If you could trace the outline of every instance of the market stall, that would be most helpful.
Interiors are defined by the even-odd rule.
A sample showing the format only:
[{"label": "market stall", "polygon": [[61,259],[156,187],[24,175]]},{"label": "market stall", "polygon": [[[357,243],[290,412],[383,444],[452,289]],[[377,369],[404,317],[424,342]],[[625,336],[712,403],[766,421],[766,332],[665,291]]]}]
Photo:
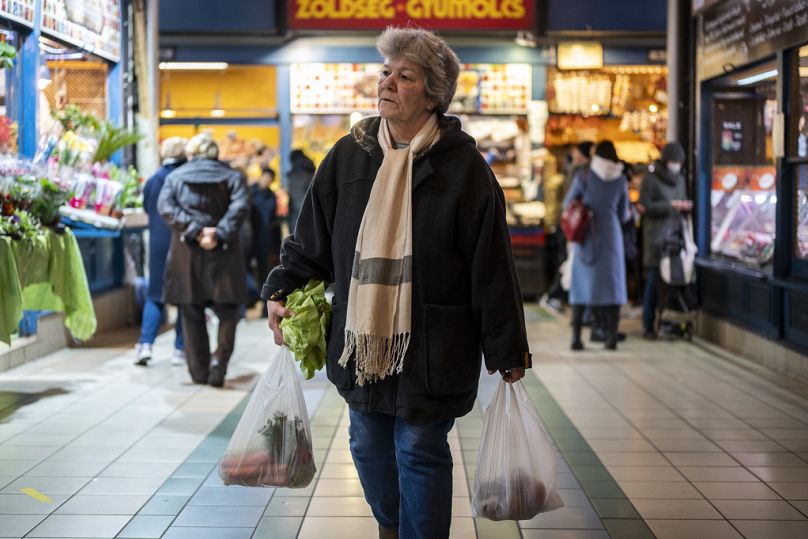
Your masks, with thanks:
[{"label": "market stall", "polygon": [[649,163],[659,157],[659,149],[666,142],[667,116],[667,76],[665,67],[653,65],[636,66],[609,66],[596,70],[573,70],[549,69],[547,80],[548,107],[550,114],[547,122],[545,143],[562,163],[570,147],[584,141],[596,142],[605,139],[613,140],[621,158],[630,163]]}]

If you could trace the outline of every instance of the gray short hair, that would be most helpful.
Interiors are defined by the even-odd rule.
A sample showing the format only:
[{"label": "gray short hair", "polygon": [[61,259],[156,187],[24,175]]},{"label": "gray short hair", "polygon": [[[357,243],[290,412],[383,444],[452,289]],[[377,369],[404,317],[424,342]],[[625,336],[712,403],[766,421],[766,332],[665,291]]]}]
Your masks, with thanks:
[{"label": "gray short hair", "polygon": [[376,46],[379,53],[386,59],[398,59],[403,58],[421,66],[426,70],[425,89],[427,98],[437,103],[435,110],[442,113],[447,112],[456,91],[460,67],[458,57],[442,38],[427,30],[415,28],[398,28],[390,26],[381,33],[377,40]]}]

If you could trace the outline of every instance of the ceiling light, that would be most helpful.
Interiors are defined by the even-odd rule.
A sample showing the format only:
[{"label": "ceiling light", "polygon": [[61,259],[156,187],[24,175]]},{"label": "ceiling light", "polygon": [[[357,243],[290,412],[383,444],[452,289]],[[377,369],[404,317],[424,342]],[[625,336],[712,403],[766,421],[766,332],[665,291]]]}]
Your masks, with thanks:
[{"label": "ceiling light", "polygon": [[225,62],[163,62],[159,63],[159,70],[224,70],[228,68],[229,64]]},{"label": "ceiling light", "polygon": [[779,73],[777,69],[773,69],[755,74],[750,76],[739,79],[737,82],[738,85],[749,85],[765,80],[777,77]]},{"label": "ceiling light", "polygon": [[220,92],[217,91],[215,95],[213,108],[211,109],[210,116],[219,118],[225,116],[225,111],[221,105],[221,97]]},{"label": "ceiling light", "polygon": [[166,99],[165,106],[160,113],[160,117],[165,118],[172,118],[176,117],[176,111],[171,108],[171,96],[170,92],[166,92]]}]

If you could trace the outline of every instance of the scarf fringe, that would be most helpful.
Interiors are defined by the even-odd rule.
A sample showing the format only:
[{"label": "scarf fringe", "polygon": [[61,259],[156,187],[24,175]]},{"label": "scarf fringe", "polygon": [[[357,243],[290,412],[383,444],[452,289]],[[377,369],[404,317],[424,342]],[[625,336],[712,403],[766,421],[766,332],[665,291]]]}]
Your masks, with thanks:
[{"label": "scarf fringe", "polygon": [[345,345],[341,356],[338,361],[340,366],[346,369],[351,356],[357,357],[356,366],[357,384],[362,387],[366,381],[371,383],[383,380],[385,377],[400,373],[403,368],[403,363],[410,341],[411,333],[400,333],[389,337],[362,333],[345,329]]}]

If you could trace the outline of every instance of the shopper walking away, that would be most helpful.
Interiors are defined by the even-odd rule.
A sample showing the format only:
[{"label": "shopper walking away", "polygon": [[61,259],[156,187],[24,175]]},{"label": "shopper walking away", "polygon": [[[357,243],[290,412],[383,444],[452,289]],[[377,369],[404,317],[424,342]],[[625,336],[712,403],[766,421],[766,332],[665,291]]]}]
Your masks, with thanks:
[{"label": "shopper walking away", "polygon": [[565,208],[575,198],[582,197],[584,204],[592,210],[593,216],[588,232],[583,242],[574,244],[574,255],[570,296],[573,332],[571,346],[574,351],[584,349],[581,335],[585,307],[590,305],[596,318],[600,318],[607,331],[605,348],[613,351],[617,348],[620,305],[626,303],[626,288],[623,237],[621,227],[626,218],[628,201],[627,185],[622,164],[611,141],[605,140],[597,145],[590,167],[582,170],[576,175],[565,201]]},{"label": "shopper walking away", "polygon": [[[276,213],[277,203],[275,194],[270,188],[270,184],[275,180],[275,173],[273,169],[265,167],[257,182],[250,187],[251,200],[250,221],[252,232],[252,256],[254,256],[256,283],[263,283],[267,277],[271,268],[277,264],[280,250],[280,228]],[[266,316],[265,306],[263,312]]]},{"label": "shopper walking away", "polygon": [[[157,207],[158,198],[168,175],[174,170],[186,162],[184,151],[187,140],[180,137],[170,137],[163,141],[160,148],[162,165],[153,176],[148,179],[143,189],[143,207],[149,218],[149,275],[147,295],[145,299],[141,327],[141,333],[136,350],[137,359],[136,365],[147,366],[153,357],[152,349],[164,314],[163,292],[165,273],[165,266],[171,239],[171,230],[159,213]],[[181,315],[178,314],[175,326],[174,352],[172,358],[172,365],[185,365],[185,359]]]},{"label": "shopper walking away", "polygon": [[657,334],[655,325],[657,303],[659,268],[665,234],[668,229],[679,222],[679,215],[689,212],[692,208],[692,203],[687,197],[685,180],[681,170],[685,159],[685,152],[681,145],[672,141],[663,148],[660,159],[651,166],[641,185],[638,208],[642,215],[643,263],[646,280],[643,307],[644,338],[651,340],[657,339]]},{"label": "shopper walking away", "polygon": [[334,284],[333,317],[328,340],[327,375],[350,406],[350,449],[368,502],[380,526],[380,537],[447,539],[452,515],[452,459],[446,436],[457,418],[473,410],[478,384],[482,350],[489,373],[499,372],[507,383],[519,380],[531,365],[519,288],[511,252],[503,193],[472,138],[461,130],[459,120],[445,115],[456,88],[459,66],[457,56],[441,39],[427,30],[389,28],[378,37],[377,48],[384,59],[378,86],[378,116],[361,120],[333,147],[320,166],[305,199],[294,234],[283,242],[280,266],[271,271],[261,295],[268,299],[269,323],[277,344],[284,342],[278,320],[291,314],[283,307],[284,295],[315,278]]},{"label": "shopper walking away", "polygon": [[315,166],[312,160],[300,149],[295,149],[290,153],[291,169],[287,176],[289,201],[288,223],[290,233],[294,233],[295,227],[305,195],[313,178],[315,171]]},{"label": "shopper walking away", "polygon": [[[218,147],[208,134],[192,137],[185,149],[190,161],[170,174],[159,198],[158,209],[173,230],[166,272],[164,301],[180,305],[189,371],[194,382],[219,387],[223,386],[228,362],[233,352],[240,307],[246,302],[246,270],[238,239],[239,229],[249,210],[249,197],[244,176],[217,159]],[[217,348],[211,357],[205,314],[208,305],[219,319]]]}]

